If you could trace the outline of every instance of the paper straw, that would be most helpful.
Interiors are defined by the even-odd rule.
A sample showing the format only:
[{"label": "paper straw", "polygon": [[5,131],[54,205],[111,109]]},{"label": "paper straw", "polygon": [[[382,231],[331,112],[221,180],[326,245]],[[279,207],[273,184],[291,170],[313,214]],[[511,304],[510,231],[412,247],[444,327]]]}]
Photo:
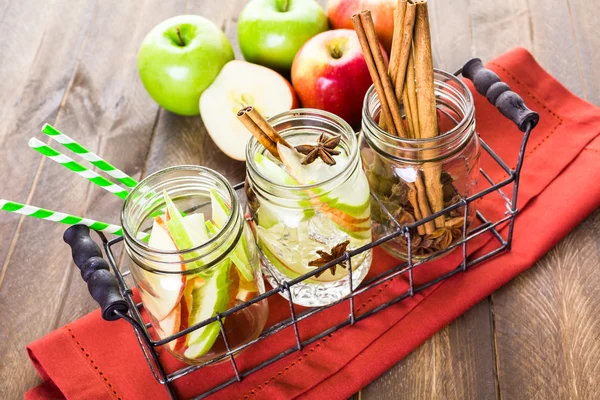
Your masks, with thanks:
[{"label": "paper straw", "polygon": [[[67,214],[60,212],[23,204],[16,202],[0,199],[0,210],[32,217],[35,218],[61,223],[67,225],[83,224],[94,230],[119,236],[123,234],[122,229],[120,226],[77,216]],[[147,240],[150,234],[141,232],[137,235],[140,240]]]},{"label": "paper straw", "polygon": [[97,185],[123,199],[125,199],[128,195],[128,191],[116,184],[101,176],[95,172],[86,168],[69,157],[64,155],[42,142],[32,137],[29,142],[29,146],[43,155],[60,164],[66,168],[87,179]]},{"label": "paper straw", "polygon": [[66,135],[61,132],[49,124],[45,124],[41,131],[73,152],[79,155],[87,161],[128,187],[132,188],[136,186],[138,182],[97,155]]}]

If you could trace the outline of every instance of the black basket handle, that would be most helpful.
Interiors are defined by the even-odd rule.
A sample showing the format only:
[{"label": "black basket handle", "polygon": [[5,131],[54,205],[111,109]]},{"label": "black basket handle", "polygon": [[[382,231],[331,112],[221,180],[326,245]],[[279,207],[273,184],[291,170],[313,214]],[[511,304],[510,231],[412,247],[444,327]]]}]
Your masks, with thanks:
[{"label": "black basket handle", "polygon": [[482,61],[478,58],[474,58],[467,62],[462,69],[462,75],[472,81],[478,92],[486,97],[490,103],[496,106],[503,115],[515,123],[520,130],[524,133],[528,128],[533,129],[539,121],[539,114],[529,109],[525,104],[523,100],[517,93],[513,92],[507,84],[501,81],[498,75],[492,71],[484,67]]},{"label": "black basket handle", "polygon": [[119,320],[119,316],[113,312],[118,311],[124,314],[128,312],[128,306],[121,294],[115,276],[110,272],[108,263],[102,257],[102,253],[100,247],[94,242],[90,236],[90,231],[88,227],[84,225],[75,225],[68,228],[63,235],[63,240],[72,248],[72,256],[75,263],[80,270],[83,280],[87,282],[89,292],[94,300],[100,305],[103,319],[110,321]]}]

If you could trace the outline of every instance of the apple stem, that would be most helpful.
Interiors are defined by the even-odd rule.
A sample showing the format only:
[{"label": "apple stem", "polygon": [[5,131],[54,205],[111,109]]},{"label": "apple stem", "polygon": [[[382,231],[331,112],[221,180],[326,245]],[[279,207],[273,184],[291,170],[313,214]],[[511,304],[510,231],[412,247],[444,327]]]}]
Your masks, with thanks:
[{"label": "apple stem", "polygon": [[180,46],[185,46],[185,44],[182,38],[181,33],[179,28],[176,28],[177,35],[179,39],[180,43]]},{"label": "apple stem", "polygon": [[279,12],[287,12],[289,7],[289,0],[276,0],[276,5]]}]

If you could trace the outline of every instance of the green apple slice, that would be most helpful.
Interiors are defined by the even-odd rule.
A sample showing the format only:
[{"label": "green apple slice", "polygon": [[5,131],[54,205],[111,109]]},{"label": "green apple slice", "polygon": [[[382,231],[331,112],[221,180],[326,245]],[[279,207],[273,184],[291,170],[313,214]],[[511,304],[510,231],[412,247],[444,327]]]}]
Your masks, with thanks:
[{"label": "green apple slice", "polygon": [[[244,235],[243,233],[239,244],[235,248],[232,255],[235,257],[234,264],[244,279],[248,281],[253,281],[254,279],[252,268],[247,251],[248,246]],[[218,229],[222,229],[227,221],[230,211],[219,194],[215,189],[211,189],[210,193],[211,197],[212,215],[212,219],[215,225]]]},{"label": "green apple slice", "polygon": [[[359,224],[370,221],[370,195],[368,183],[364,174],[359,173],[354,180],[348,181],[328,193],[324,194],[322,189],[316,187],[312,190],[321,206],[319,210],[329,216],[339,229],[353,236]],[[300,154],[294,150],[278,144],[278,150],[282,160],[290,174],[301,183],[310,184],[326,180],[341,171],[348,163],[346,155],[335,156],[337,163],[333,166],[329,166],[323,163],[313,163],[302,166]]]},{"label": "green apple slice", "polygon": [[[236,251],[232,251],[228,256],[230,260],[234,263],[238,269],[239,272],[240,270],[237,266],[243,264],[243,262],[239,257]],[[206,226],[208,230],[212,237],[218,233],[218,228],[209,220],[210,221],[206,221]]]},{"label": "green apple slice", "polygon": [[[200,232],[196,233],[188,224],[165,191],[164,196],[166,207],[167,217],[166,225],[171,236],[176,246],[180,250],[184,250],[191,249],[205,242],[202,238],[204,237],[208,238],[205,228],[204,222],[197,221],[193,224]],[[200,259],[189,263],[190,266],[185,269],[192,269],[201,268],[205,265]],[[198,258],[200,255],[196,252],[190,252],[186,254],[186,258],[191,259]],[[182,261],[187,261],[184,257]],[[200,219],[204,220],[203,215]]]},{"label": "green apple slice", "polygon": [[[299,200],[296,206],[284,207],[273,204],[267,201],[261,201],[257,213],[258,221],[259,225],[268,228],[278,223],[283,222],[289,225],[296,225],[300,222],[310,218],[315,214],[312,206],[308,200]],[[258,171],[271,182],[276,184],[292,186],[298,185],[298,181],[286,172],[282,167],[260,153],[256,153],[254,158]]]},{"label": "green apple slice", "polygon": [[[220,313],[225,311],[229,303],[229,284],[230,286],[229,271],[232,262],[227,258],[226,260],[213,268],[212,275],[205,278],[204,284],[197,288],[194,288],[191,292],[191,302],[189,320],[189,327],[212,317],[218,312]],[[212,347],[220,332],[220,327],[218,322],[214,322],[192,332],[188,336],[187,343],[188,347],[184,353],[185,357],[191,359],[200,357],[208,352]]]},{"label": "green apple slice", "polygon": [[254,160],[260,173],[264,176],[270,181],[277,184],[283,185],[287,185],[291,186],[298,185],[298,182],[281,167],[267,157],[260,153],[255,153]]}]

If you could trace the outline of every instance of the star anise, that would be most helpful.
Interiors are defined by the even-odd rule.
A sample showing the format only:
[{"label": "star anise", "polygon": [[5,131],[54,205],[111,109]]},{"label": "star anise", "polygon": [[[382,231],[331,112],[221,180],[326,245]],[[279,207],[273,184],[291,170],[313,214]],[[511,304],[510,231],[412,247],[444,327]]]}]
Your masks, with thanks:
[{"label": "star anise", "polygon": [[319,157],[327,164],[331,166],[336,164],[336,163],[332,156],[340,154],[340,152],[334,149],[339,145],[341,137],[339,136],[328,137],[323,132],[320,136],[316,145],[309,145],[307,144],[296,146],[295,149],[302,154],[306,156],[301,159],[301,164],[306,165],[315,161]]},{"label": "star anise", "polygon": [[[349,243],[349,239],[332,248],[330,253],[319,250],[316,251],[320,257],[316,259],[309,262],[308,265],[314,267],[318,268],[340,257],[344,254]],[[340,263],[330,266],[329,270],[333,276],[338,265],[342,264]],[[317,279],[324,271],[323,271],[315,275]]]}]

